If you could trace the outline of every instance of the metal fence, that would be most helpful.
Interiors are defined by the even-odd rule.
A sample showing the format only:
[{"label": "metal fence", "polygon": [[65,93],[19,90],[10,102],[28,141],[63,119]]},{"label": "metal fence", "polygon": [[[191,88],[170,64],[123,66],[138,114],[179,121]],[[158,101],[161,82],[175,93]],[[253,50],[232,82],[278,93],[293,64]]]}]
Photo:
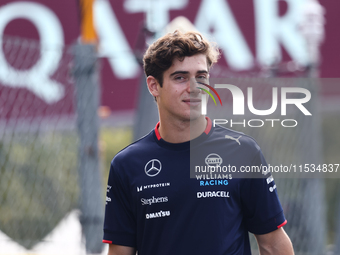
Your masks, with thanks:
[{"label": "metal fence", "polygon": [[[102,222],[104,201],[101,197],[105,193],[100,176],[98,143],[99,121],[97,115],[99,101],[97,61],[93,47],[56,47],[41,45],[34,41],[8,37],[3,37],[1,41],[0,60],[0,231],[13,240],[29,250],[44,240],[66,214],[74,209],[79,209],[82,213],[79,219],[82,224],[86,250],[90,253],[101,253]],[[340,223],[336,197],[339,192],[338,181],[318,178],[276,178],[279,195],[289,223],[285,228],[292,240],[296,254],[325,254],[327,244],[335,242],[337,227]],[[295,162],[314,162],[339,163],[338,153],[334,153],[339,147],[340,138],[336,127],[340,124],[340,117],[337,111],[334,115],[316,114],[311,118],[305,118],[297,109],[292,115],[299,122],[298,128],[284,129],[280,126],[264,128],[231,127],[254,137],[260,145],[268,162],[273,165],[288,164]],[[255,73],[253,78],[235,76],[237,83],[258,88],[256,107],[260,109],[268,109],[268,89],[287,86],[286,81],[281,79],[259,80],[259,73]],[[308,88],[317,96],[317,84],[313,80],[303,79],[295,86]],[[140,97],[140,113],[147,112],[147,106]],[[318,110],[318,105],[310,105],[314,114]],[[149,116],[151,122],[158,118],[155,111],[155,117]],[[214,119],[215,110],[207,115]],[[153,100],[148,94],[144,93],[148,100]],[[231,101],[227,96],[222,102]],[[142,135],[149,130],[140,130]],[[280,115],[270,117],[280,119]],[[251,118],[246,114],[244,119]],[[137,120],[136,125],[140,127]]]},{"label": "metal fence", "polygon": [[[328,153],[335,148],[340,148],[340,136],[336,132],[336,127],[340,122],[340,114],[329,115],[321,111],[320,102],[320,87],[319,80],[309,76],[310,73],[308,69],[304,72],[300,72],[298,77],[281,78],[277,75],[263,78],[269,73],[256,72],[251,75],[230,74],[224,75],[229,78],[218,78],[209,80],[211,84],[232,84],[238,86],[245,93],[245,99],[252,97],[254,108],[260,110],[270,109],[273,101],[272,96],[273,87],[277,88],[279,97],[281,96],[280,89],[286,87],[295,87],[304,88],[311,92],[311,100],[304,105],[312,114],[312,116],[306,116],[295,106],[287,106],[287,115],[283,116],[280,111],[280,104],[276,111],[269,116],[258,116],[251,113],[247,108],[247,100],[245,100],[245,114],[241,116],[232,115],[233,101],[231,94],[218,89],[224,106],[215,106],[211,101],[208,106],[208,117],[215,119],[225,119],[229,122],[225,126],[252,136],[259,144],[269,165],[274,166],[294,166],[298,167],[296,174],[278,173],[273,173],[279,195],[288,223],[284,228],[292,240],[296,254],[325,254],[328,250],[332,255],[332,244],[337,243],[333,235],[337,230],[333,223],[339,221],[336,198],[340,191],[334,184],[339,184],[340,173],[331,176],[326,174],[320,175],[313,173],[306,174],[300,173],[299,165],[312,164],[318,165],[339,163],[339,157]],[[257,249],[256,241],[252,235],[252,245],[255,255]],[[246,95],[249,87],[253,87],[253,95]],[[334,134],[332,139],[325,142],[327,134]],[[298,98],[296,94],[288,98]],[[283,121],[286,119],[292,119],[296,121]],[[218,77],[224,76],[219,72]],[[275,119],[275,121],[268,121],[268,119]],[[238,124],[231,125],[231,121]]]},{"label": "metal fence", "polygon": [[80,217],[86,242],[87,251],[98,254],[102,249],[101,241],[104,204],[98,157],[98,122],[97,111],[99,102],[97,60],[93,47],[80,45],[69,47],[42,45],[35,41],[9,37],[3,37],[0,41],[1,46],[0,55],[0,181],[0,231],[25,248],[32,249],[45,238],[70,211],[78,208],[82,212]]}]

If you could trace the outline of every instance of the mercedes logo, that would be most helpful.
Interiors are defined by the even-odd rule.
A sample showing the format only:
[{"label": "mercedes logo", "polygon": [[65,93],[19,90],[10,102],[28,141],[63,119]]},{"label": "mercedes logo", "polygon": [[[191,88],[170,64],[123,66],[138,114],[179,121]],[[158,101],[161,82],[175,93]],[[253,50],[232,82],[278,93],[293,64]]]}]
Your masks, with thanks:
[{"label": "mercedes logo", "polygon": [[162,166],[160,161],[157,159],[151,159],[145,166],[145,172],[148,176],[153,177],[159,174],[161,170]]}]

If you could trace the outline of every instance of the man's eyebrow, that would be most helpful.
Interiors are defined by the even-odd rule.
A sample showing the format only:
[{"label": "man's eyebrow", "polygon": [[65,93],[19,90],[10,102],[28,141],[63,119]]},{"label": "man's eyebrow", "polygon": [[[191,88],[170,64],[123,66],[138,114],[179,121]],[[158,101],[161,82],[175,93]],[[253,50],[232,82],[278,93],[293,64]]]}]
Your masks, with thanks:
[{"label": "man's eyebrow", "polygon": [[208,74],[208,71],[206,70],[200,70],[198,71],[197,72],[197,73],[201,74],[205,73],[203,74]]},{"label": "man's eyebrow", "polygon": [[[173,72],[171,75],[170,73],[170,77],[171,77],[177,74],[187,74],[190,72],[186,71],[177,71]],[[202,73],[207,74],[208,74],[208,71],[206,70],[198,70],[197,73],[200,74],[204,74]]]},{"label": "man's eyebrow", "polygon": [[186,71],[177,71],[173,72],[171,75],[170,73],[170,77],[175,75],[178,74],[187,74],[190,72]]}]

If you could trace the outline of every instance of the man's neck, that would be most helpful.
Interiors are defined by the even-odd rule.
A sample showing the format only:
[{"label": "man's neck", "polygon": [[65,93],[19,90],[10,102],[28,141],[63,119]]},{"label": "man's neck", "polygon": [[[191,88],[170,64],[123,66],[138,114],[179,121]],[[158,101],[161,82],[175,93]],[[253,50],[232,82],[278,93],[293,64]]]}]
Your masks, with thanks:
[{"label": "man's neck", "polygon": [[160,125],[158,131],[163,140],[167,142],[174,143],[181,143],[189,141],[196,138],[202,134],[206,128],[207,124],[207,121],[203,115],[198,118],[194,120],[186,121],[176,120],[178,121],[168,121],[165,119],[160,118]]}]

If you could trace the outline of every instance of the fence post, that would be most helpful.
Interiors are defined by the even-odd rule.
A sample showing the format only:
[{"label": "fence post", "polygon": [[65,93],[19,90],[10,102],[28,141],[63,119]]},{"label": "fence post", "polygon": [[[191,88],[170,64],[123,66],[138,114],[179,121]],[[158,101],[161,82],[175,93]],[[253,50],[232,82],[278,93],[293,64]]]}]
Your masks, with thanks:
[{"label": "fence post", "polygon": [[[322,174],[310,173],[310,178],[302,179],[303,199],[302,214],[301,223],[304,224],[305,230],[305,234],[304,235],[308,237],[308,241],[305,243],[306,253],[318,255],[324,253],[325,249],[327,230],[326,218],[325,189],[324,177]],[[318,69],[315,64],[311,64],[308,68],[307,73],[307,77],[300,86],[309,90],[311,94],[311,100],[305,104],[305,107],[310,110],[313,116],[304,116],[305,120],[300,131],[301,139],[302,144],[300,148],[302,153],[302,163],[317,166],[323,163],[323,144],[321,126],[322,121],[319,104],[320,92],[319,94],[320,86],[318,76]]]},{"label": "fence post", "polygon": [[337,221],[336,219],[337,225],[335,239],[335,240],[334,244],[335,242],[334,253],[336,255],[340,255],[340,203],[338,200],[337,213],[334,215],[337,215]]},{"label": "fence post", "polygon": [[158,112],[156,103],[154,100],[147,87],[146,80],[144,74],[140,79],[139,93],[138,102],[138,106],[136,112],[134,127],[133,133],[134,137],[133,136],[134,141],[135,141],[147,134],[154,128],[158,120]]},{"label": "fence post", "polygon": [[102,249],[102,234],[104,207],[102,181],[99,163],[98,134],[99,122],[97,112],[99,104],[99,78],[97,68],[97,57],[94,45],[75,45],[74,48],[75,59],[74,74],[76,89],[76,100],[77,126],[79,137],[78,172],[79,177],[81,221],[83,235],[86,243],[86,252],[89,254],[101,253]]}]

